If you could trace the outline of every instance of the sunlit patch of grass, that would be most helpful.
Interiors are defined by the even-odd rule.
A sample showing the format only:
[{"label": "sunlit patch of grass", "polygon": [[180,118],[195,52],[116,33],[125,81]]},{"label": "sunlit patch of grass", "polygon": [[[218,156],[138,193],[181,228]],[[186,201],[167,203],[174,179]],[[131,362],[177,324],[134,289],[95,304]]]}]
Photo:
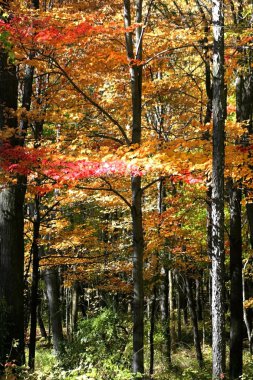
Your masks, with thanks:
[{"label": "sunlit patch of grass", "polygon": [[195,350],[191,347],[185,344],[180,344],[177,349],[172,355],[172,363],[167,370],[164,362],[157,366],[155,375],[153,377],[154,380],[176,380],[183,379],[190,380],[194,379],[202,380],[211,379],[211,348],[208,346],[204,346],[202,352],[203,352],[204,362],[203,368],[199,368],[196,358]]},{"label": "sunlit patch of grass", "polygon": [[57,359],[53,353],[52,350],[48,349],[46,349],[43,347],[44,348],[39,348],[36,350],[36,354],[35,365],[36,371],[42,371],[45,373],[50,373],[57,364]]}]

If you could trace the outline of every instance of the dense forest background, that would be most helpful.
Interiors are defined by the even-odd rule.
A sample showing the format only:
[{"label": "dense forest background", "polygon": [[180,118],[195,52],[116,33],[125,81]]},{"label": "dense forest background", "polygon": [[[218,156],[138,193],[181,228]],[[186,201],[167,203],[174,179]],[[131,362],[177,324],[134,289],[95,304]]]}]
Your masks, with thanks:
[{"label": "dense forest background", "polygon": [[253,379],[253,287],[252,272],[253,222],[252,154],[253,108],[252,3],[244,0],[144,0],[99,0],[0,0],[0,379],[22,379],[111,379]]}]

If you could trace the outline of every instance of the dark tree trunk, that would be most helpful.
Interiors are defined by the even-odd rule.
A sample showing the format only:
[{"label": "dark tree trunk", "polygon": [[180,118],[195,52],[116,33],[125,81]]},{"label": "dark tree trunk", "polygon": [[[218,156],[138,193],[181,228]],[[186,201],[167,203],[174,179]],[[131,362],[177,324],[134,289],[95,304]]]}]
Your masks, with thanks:
[{"label": "dark tree trunk", "polygon": [[213,113],[213,160],[212,183],[212,342],[213,364],[213,379],[219,379],[225,374],[225,323],[224,300],[224,291],[225,271],[224,262],[225,258],[224,251],[224,128],[226,113],[226,104],[224,84],[224,27],[223,4],[222,0],[213,0],[212,14],[213,16]]},{"label": "dark tree trunk", "polygon": [[[132,218],[133,242],[133,285],[134,289],[133,302],[133,373],[143,373],[144,371],[144,294],[143,283],[143,262],[144,240],[142,218],[142,201],[141,176],[133,176],[131,180],[132,202],[131,212]],[[136,28],[135,36],[136,40],[136,51],[134,55],[133,32],[127,32],[125,36],[127,56],[130,62],[131,91],[132,97],[132,135],[131,144],[141,144],[141,128],[142,106],[142,66],[134,63],[134,59],[141,61],[142,57],[142,26]],[[125,27],[131,26],[131,7],[130,0],[124,0],[124,21]],[[135,1],[136,12],[135,23],[142,23],[142,0]]]},{"label": "dark tree trunk", "polygon": [[[14,360],[18,364],[24,363],[24,298],[23,293],[24,283],[24,255],[23,220],[23,208],[25,191],[26,187],[21,177],[17,177],[17,185],[7,185],[0,192],[0,271],[0,299],[4,309],[0,311],[5,314],[6,319],[5,328],[1,335],[0,361],[1,365],[8,361]],[[18,83],[16,73],[16,68],[12,64],[8,63],[8,55],[1,47],[0,54],[0,131],[7,127],[17,131],[17,119],[10,111],[11,109],[15,111],[17,106]],[[13,146],[22,144],[22,139],[16,138],[15,133],[6,141],[0,141],[0,148],[4,143],[8,143]],[[8,3],[1,5],[8,7]]]},{"label": "dark tree trunk", "polygon": [[171,363],[171,345],[170,324],[170,320],[169,299],[169,271],[168,269],[163,267],[162,270],[162,274],[161,295],[161,312],[162,332],[164,337],[163,352],[164,355],[166,359],[166,367],[168,367]]},{"label": "dark tree trunk", "polygon": [[203,296],[202,291],[202,285],[200,280],[198,279],[197,278],[195,282],[196,286],[196,305],[197,317],[198,321],[202,321],[203,320],[202,305]]},{"label": "dark tree trunk", "polygon": [[186,290],[191,318],[193,328],[194,344],[197,358],[200,369],[203,365],[203,358],[201,349],[200,338],[198,327],[198,322],[196,309],[196,305],[194,301],[193,293],[192,288],[192,279],[190,279],[186,277],[185,280]]},{"label": "dark tree trunk", "polygon": [[42,316],[41,303],[41,299],[38,300],[37,315],[38,323],[40,331],[41,336],[46,339],[48,338],[47,334],[43,320]]},{"label": "dark tree trunk", "polygon": [[[231,314],[230,337],[230,378],[235,379],[242,375],[243,359],[243,295],[242,272],[242,250],[241,201],[242,195],[240,185],[231,181],[230,186],[230,274],[231,284],[230,307]],[[236,117],[238,122],[244,122],[247,127],[249,135],[252,133],[253,87],[253,80],[251,60],[252,53],[250,49],[246,55],[249,55],[249,62],[246,61],[248,68],[243,70],[239,67],[236,80]],[[234,10],[234,21],[235,25],[245,25],[245,20],[243,13],[243,1],[239,0],[237,15]],[[250,229],[252,232],[253,225],[253,221],[250,216],[253,215],[253,209],[252,204],[247,204],[246,207]],[[237,63],[245,66],[245,57]],[[252,245],[252,233],[250,239]]]},{"label": "dark tree trunk", "polygon": [[133,236],[133,280],[134,288],[133,311],[133,372],[135,373],[139,372],[144,373],[144,358],[143,354],[144,336],[144,317],[143,313],[144,303],[143,274],[143,254],[144,246],[143,233],[142,218],[141,195],[141,177],[132,178],[132,214]]},{"label": "dark tree trunk", "polygon": [[1,344],[1,359],[0,363],[4,364],[6,360],[9,361],[15,360],[18,365],[24,363],[24,307],[23,284],[24,262],[23,225],[23,206],[25,189],[23,183],[18,183],[17,185],[8,187],[0,192],[0,235],[1,239],[0,252],[0,298],[3,302],[7,317],[6,326]]},{"label": "dark tree trunk", "polygon": [[241,189],[236,187],[231,180],[229,195],[230,201],[230,279],[231,283],[230,300],[230,375],[230,379],[238,379],[242,374],[243,332],[243,315],[242,292],[242,247],[241,224]]},{"label": "dark tree trunk", "polygon": [[58,272],[58,269],[54,268],[49,268],[44,271],[44,277],[46,288],[50,317],[51,324],[52,328],[53,342],[53,347],[57,355],[62,351],[64,342],[62,326],[62,320],[60,300],[60,284]]},{"label": "dark tree trunk", "polygon": [[38,195],[35,198],[33,214],[33,239],[31,251],[32,251],[32,260],[33,266],[32,279],[31,296],[30,309],[31,317],[30,332],[29,355],[29,359],[28,364],[31,370],[34,370],[35,355],[36,343],[37,309],[38,301],[38,294],[39,272],[39,249],[38,242],[40,234],[40,199]]},{"label": "dark tree trunk", "polygon": [[32,0],[32,5],[35,9],[39,9],[39,5],[40,1],[38,0]]}]

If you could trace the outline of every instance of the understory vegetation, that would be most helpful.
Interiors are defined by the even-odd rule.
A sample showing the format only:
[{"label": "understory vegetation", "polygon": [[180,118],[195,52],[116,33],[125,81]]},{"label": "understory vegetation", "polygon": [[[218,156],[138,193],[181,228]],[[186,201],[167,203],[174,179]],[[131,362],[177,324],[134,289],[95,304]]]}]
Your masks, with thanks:
[{"label": "understory vegetation", "polygon": [[[106,307],[97,311],[88,317],[79,321],[77,331],[64,347],[60,353],[56,355],[49,340],[41,337],[38,330],[38,336],[35,366],[36,370],[32,373],[26,366],[6,368],[5,375],[0,379],[55,380],[129,380],[141,378],[137,374],[133,374],[130,367],[132,351],[132,339],[131,334],[132,324],[130,315],[117,312],[111,307]],[[172,362],[168,370],[162,350],[163,340],[161,325],[157,325],[154,337],[155,361],[155,375],[151,376],[147,374],[143,379],[164,380],[210,380],[212,371],[211,338],[211,326],[207,320],[204,327],[202,322],[199,326],[202,331],[202,350],[204,358],[204,367],[199,368],[192,342],[193,338],[191,322],[182,326],[181,337],[179,342],[176,324],[172,328]],[[244,372],[240,379],[245,380],[253,380],[253,366],[252,357],[248,351],[247,343],[245,340],[244,363]],[[148,368],[150,358],[148,346],[149,334],[149,323],[145,332],[145,340],[146,348],[145,363]]]}]

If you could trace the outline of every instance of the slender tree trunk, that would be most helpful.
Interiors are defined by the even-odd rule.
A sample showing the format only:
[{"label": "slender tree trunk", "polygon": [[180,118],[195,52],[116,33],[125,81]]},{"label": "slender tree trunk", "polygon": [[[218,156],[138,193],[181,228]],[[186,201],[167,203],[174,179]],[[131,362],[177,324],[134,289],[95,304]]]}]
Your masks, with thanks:
[{"label": "slender tree trunk", "polygon": [[[249,349],[251,356],[253,353],[253,335],[252,324],[249,318],[246,308],[243,308],[243,317],[247,332],[248,339],[249,343]],[[243,302],[247,301],[246,300],[245,278],[244,274],[247,266],[249,263],[249,258],[245,263],[243,269],[242,281],[243,287]]]},{"label": "slender tree trunk", "polygon": [[169,298],[169,272],[168,268],[163,267],[162,270],[162,275],[161,296],[161,312],[162,332],[164,337],[163,352],[165,357],[166,363],[166,367],[168,367],[171,363],[171,345],[170,324],[170,319]]},{"label": "slender tree trunk", "polygon": [[168,273],[169,293],[169,311],[170,331],[170,341],[171,351],[175,344],[176,340],[175,321],[175,313],[173,301],[174,287],[174,283],[175,283],[173,275],[173,272],[170,268]]},{"label": "slender tree trunk", "polygon": [[224,376],[225,370],[225,326],[224,295],[225,270],[224,263],[225,258],[224,251],[224,133],[225,113],[226,103],[224,85],[224,27],[223,4],[222,0],[213,0],[212,14],[213,16],[213,80],[213,161],[212,184],[212,331],[213,379],[219,379]]},{"label": "slender tree trunk", "polygon": [[[236,379],[242,374],[243,360],[243,305],[242,262],[242,247],[241,204],[242,192],[240,187],[240,183],[236,183],[231,180],[230,185],[230,278],[231,282],[230,303],[231,320],[230,331],[230,379]],[[248,129],[248,133],[252,134],[252,111],[253,91],[251,59],[252,52],[249,52],[249,60],[246,75],[243,75],[243,70],[239,67],[236,80],[236,115],[237,121],[246,123]],[[239,0],[237,15],[234,10],[234,21],[235,25],[244,25],[245,21],[243,14],[243,1]],[[253,209],[251,204],[247,209],[249,216]],[[243,58],[240,63],[245,67],[245,61]]]},{"label": "slender tree trunk", "polygon": [[192,324],[193,328],[194,344],[197,358],[200,369],[203,365],[203,359],[200,341],[200,337],[198,327],[198,322],[196,308],[196,303],[195,305],[192,289],[192,280],[186,277],[185,280],[186,290],[188,301],[189,308],[191,316]]},{"label": "slender tree trunk", "polygon": [[36,339],[37,314],[38,294],[39,272],[39,249],[38,242],[40,234],[40,199],[38,195],[35,198],[33,214],[33,231],[32,254],[33,269],[32,276],[31,301],[30,306],[31,319],[30,330],[29,357],[28,364],[31,370],[34,370],[35,359]]},{"label": "slender tree trunk", "polygon": [[58,354],[62,351],[63,347],[64,337],[63,339],[62,320],[60,300],[60,291],[59,287],[60,285],[59,280],[58,269],[54,268],[49,268],[44,271],[43,276],[45,281],[50,315],[51,327],[52,325],[53,344],[56,354]]},{"label": "slender tree trunk", "polygon": [[230,300],[230,379],[238,379],[242,374],[243,332],[243,315],[242,292],[242,247],[241,224],[241,189],[231,181],[230,196],[230,279],[231,283]]},{"label": "slender tree trunk", "polygon": [[176,303],[177,301],[177,339],[179,343],[182,339],[182,324],[181,301],[181,295],[179,290],[177,293]]},{"label": "slender tree trunk", "polygon": [[41,305],[41,299],[38,299],[37,315],[38,323],[40,331],[41,336],[46,339],[48,338],[46,330],[44,324],[42,316]]},{"label": "slender tree trunk", "polygon": [[135,373],[139,372],[144,373],[144,355],[143,351],[144,347],[144,317],[143,313],[144,305],[143,273],[143,253],[144,247],[142,222],[141,201],[141,193],[140,189],[141,181],[141,177],[132,178],[132,213],[133,235],[133,280],[134,288],[133,311],[133,372]]},{"label": "slender tree trunk", "polygon": [[70,327],[71,333],[71,337],[73,337],[73,335],[76,331],[77,327],[78,308],[79,292],[79,286],[78,282],[75,282],[71,290],[71,314],[70,323],[71,329]]},{"label": "slender tree trunk", "polygon": [[[131,212],[132,218],[133,242],[133,285],[134,289],[133,304],[133,373],[144,373],[144,319],[144,300],[143,277],[143,262],[144,240],[142,218],[142,201],[141,176],[133,176],[131,180],[132,202]],[[140,144],[141,140],[141,127],[142,105],[142,66],[134,63],[135,59],[141,61],[142,57],[142,26],[136,28],[135,38],[136,40],[135,53],[134,55],[133,36],[132,32],[126,33],[126,50],[130,65],[131,88],[132,100],[132,133],[131,144]],[[124,23],[126,27],[131,26],[131,7],[130,0],[124,0]],[[142,0],[136,0],[135,5],[136,10],[135,23],[142,23]]]},{"label": "slender tree trunk", "polygon": [[157,289],[155,284],[153,291],[153,296],[151,304],[150,321],[150,331],[149,335],[150,351],[150,360],[149,373],[151,376],[154,372],[154,342],[155,322],[155,316],[157,304]]},{"label": "slender tree trunk", "polygon": [[197,278],[195,282],[196,286],[196,305],[197,317],[198,321],[202,321],[203,320],[202,303],[203,298],[202,289],[202,285],[200,280],[198,279]]}]

